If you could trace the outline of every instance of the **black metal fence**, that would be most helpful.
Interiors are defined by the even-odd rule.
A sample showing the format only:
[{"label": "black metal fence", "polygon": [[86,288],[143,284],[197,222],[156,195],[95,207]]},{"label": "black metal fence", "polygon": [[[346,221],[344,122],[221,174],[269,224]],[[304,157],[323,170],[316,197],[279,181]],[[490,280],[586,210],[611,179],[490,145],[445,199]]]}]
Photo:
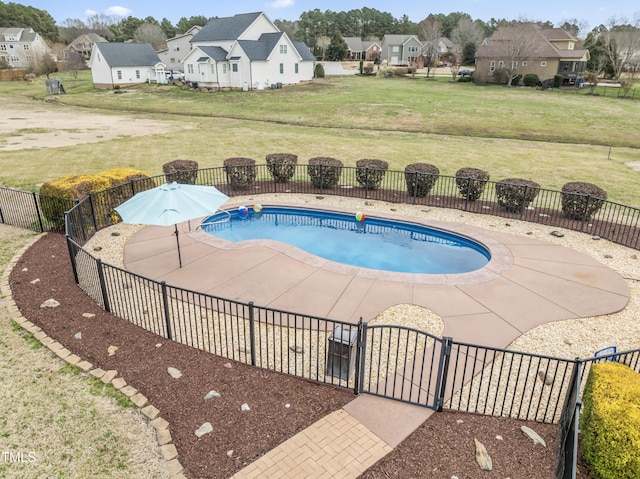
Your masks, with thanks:
[{"label": "black metal fence", "polygon": [[[72,208],[77,202],[73,200],[42,195],[37,193],[5,188],[0,188],[0,223],[38,232],[52,231],[61,233],[65,231],[63,212]],[[43,211],[53,210],[60,211],[59,215],[53,217],[43,214]]]},{"label": "black metal fence", "polygon": [[[573,455],[580,395],[589,363],[455,342],[453,338],[440,338],[410,328],[348,323],[257,306],[175,287],[143,277],[100,261],[81,247],[98,231],[120,221],[114,208],[137,193],[164,182],[164,175],[154,178],[134,181],[92,194],[74,206],[65,206],[65,231],[75,279],[81,288],[106,310],[160,336],[225,357],[264,368],[339,386],[353,388],[356,393],[374,394],[440,410],[444,408],[558,424],[562,439],[558,457],[558,478],[568,477],[566,470],[575,470],[575,463],[566,458]],[[640,210],[595,198],[536,188],[533,195],[526,185],[516,190],[515,200],[501,197],[495,182],[486,181],[472,191],[465,179],[443,176],[428,179],[433,185],[427,193],[420,186],[423,174],[341,167],[337,180],[327,181],[321,166],[311,173],[306,165],[297,165],[289,182],[275,181],[266,165],[255,165],[233,175],[227,167],[198,170],[196,183],[215,186],[229,196],[286,193],[341,196],[463,210],[582,231],[640,250]],[[33,209],[14,201],[14,206],[32,213],[10,217],[16,226],[38,224],[38,231],[54,230],[55,219],[44,220],[38,208],[43,198],[31,193]],[[568,214],[562,201],[577,200],[585,207],[583,215]],[[639,351],[617,354],[616,359],[632,357],[637,371]],[[6,216],[5,199],[0,194],[0,208]]]}]

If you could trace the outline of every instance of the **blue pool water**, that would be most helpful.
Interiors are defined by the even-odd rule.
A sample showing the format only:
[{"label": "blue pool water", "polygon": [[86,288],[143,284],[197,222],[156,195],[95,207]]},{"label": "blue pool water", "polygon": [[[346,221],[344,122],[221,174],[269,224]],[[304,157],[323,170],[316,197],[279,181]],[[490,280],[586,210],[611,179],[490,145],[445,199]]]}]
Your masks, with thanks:
[{"label": "blue pool water", "polygon": [[367,217],[362,223],[356,220],[355,215],[300,208],[276,207],[264,207],[261,213],[255,213],[251,207],[247,216],[241,216],[237,210],[219,213],[208,218],[202,223],[202,229],[212,235],[233,242],[255,239],[270,239],[286,243],[328,260],[365,268],[397,272],[429,274],[449,274],[470,272],[483,267],[491,259],[488,250],[479,243],[455,234],[410,223]]}]

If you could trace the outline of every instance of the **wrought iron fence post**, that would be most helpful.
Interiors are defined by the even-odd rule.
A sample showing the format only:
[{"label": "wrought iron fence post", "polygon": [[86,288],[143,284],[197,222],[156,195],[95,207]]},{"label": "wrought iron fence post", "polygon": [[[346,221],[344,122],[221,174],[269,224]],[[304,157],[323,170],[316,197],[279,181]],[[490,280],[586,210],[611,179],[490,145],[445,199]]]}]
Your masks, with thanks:
[{"label": "wrought iron fence post", "polygon": [[251,365],[256,366],[256,356],[255,333],[254,308],[254,302],[250,301],[248,304],[249,310],[249,325],[250,341],[250,345]]},{"label": "wrought iron fence post", "polygon": [[465,198],[465,202],[464,211],[468,211],[468,206],[470,193],[471,187],[471,177],[468,177],[466,186],[467,185]]},{"label": "wrought iron fence post", "polygon": [[[71,261],[72,269],[74,277],[75,283],[79,285],[79,279],[77,269],[76,260],[76,256],[74,253],[74,249],[75,249],[73,245],[69,234],[66,234],[65,236]],[[65,211],[65,225],[66,223],[66,217],[67,213]]]},{"label": "wrought iron fence post", "polygon": [[355,365],[354,388],[354,394],[358,395],[360,391],[360,386],[359,382],[360,378],[360,367],[364,362],[364,358],[362,357],[363,347],[363,338],[364,328],[366,327],[366,323],[362,323],[364,322],[361,316],[357,324],[357,333],[356,352]]},{"label": "wrought iron fence post", "polygon": [[368,199],[369,197],[369,168],[367,165],[365,168],[365,198]]},{"label": "wrought iron fence post", "polygon": [[106,312],[111,312],[110,307],[108,293],[105,280],[103,267],[101,259],[97,259],[96,263],[97,267],[98,276],[100,284],[101,292],[103,299],[104,308]]},{"label": "wrought iron fence post", "polygon": [[42,219],[37,199],[37,194],[34,192],[32,192],[32,195],[34,203],[40,228],[40,232],[44,232],[44,228]]},{"label": "wrought iron fence post", "polygon": [[93,193],[89,193],[89,203],[91,211],[94,228],[97,232],[98,228],[98,224],[97,221],[96,216],[93,199]]},{"label": "wrought iron fence post", "polygon": [[321,192],[324,188],[324,166],[321,162],[319,166],[320,170],[320,180],[319,184]]},{"label": "wrought iron fence post", "polygon": [[586,205],[585,206],[584,213],[582,218],[581,229],[580,231],[583,232],[587,221],[587,218],[589,209],[590,201],[592,197],[590,194],[587,197]]},{"label": "wrought iron fence post", "polygon": [[354,385],[354,393],[359,394],[363,390],[364,382],[364,370],[366,363],[365,358],[366,354],[367,332],[367,323],[362,322],[362,318],[359,323],[359,333],[357,351],[358,351],[356,359],[358,365],[357,370],[359,370],[356,374],[357,381]]},{"label": "wrought iron fence post", "polygon": [[578,359],[575,366],[578,368],[576,376],[576,381],[574,386],[576,389],[576,397],[574,417],[573,446],[571,472],[571,479],[576,479],[577,471],[578,440],[579,438],[579,421],[580,411],[582,403],[580,393],[580,386],[582,381],[583,361]]},{"label": "wrought iron fence post", "polygon": [[414,172],[414,179],[413,198],[413,204],[415,205],[417,200],[417,196],[418,180],[418,171]]},{"label": "wrought iron fence post", "polygon": [[170,315],[168,300],[167,287],[166,282],[162,280],[161,284],[163,304],[164,308],[167,339],[172,340]]},{"label": "wrought iron fence post", "polygon": [[524,215],[524,212],[527,207],[527,199],[528,185],[525,184],[524,187],[524,194],[522,200],[523,201],[521,210],[520,215],[521,220]]},{"label": "wrought iron fence post", "polygon": [[436,384],[434,402],[435,410],[438,412],[442,412],[444,401],[444,397],[446,389],[448,371],[451,353],[453,338],[451,337],[442,337],[441,351],[438,368],[438,372]]}]

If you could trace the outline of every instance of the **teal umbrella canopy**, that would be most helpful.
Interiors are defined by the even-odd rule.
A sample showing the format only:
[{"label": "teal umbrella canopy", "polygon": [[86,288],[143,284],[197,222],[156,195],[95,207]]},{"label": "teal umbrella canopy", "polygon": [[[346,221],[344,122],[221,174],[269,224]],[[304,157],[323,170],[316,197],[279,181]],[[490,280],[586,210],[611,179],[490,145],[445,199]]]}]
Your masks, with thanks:
[{"label": "teal umbrella canopy", "polygon": [[157,225],[164,226],[174,225],[181,222],[215,213],[218,208],[230,198],[212,186],[206,186],[183,184],[173,182],[137,194],[119,206],[115,208],[124,223]]},{"label": "teal umbrella canopy", "polygon": [[177,223],[213,214],[223,204],[230,198],[212,186],[206,186],[183,184],[173,182],[137,194],[119,206],[115,209],[125,223],[167,226],[174,224],[174,233],[176,237],[178,252],[179,266],[182,267],[179,238]]}]

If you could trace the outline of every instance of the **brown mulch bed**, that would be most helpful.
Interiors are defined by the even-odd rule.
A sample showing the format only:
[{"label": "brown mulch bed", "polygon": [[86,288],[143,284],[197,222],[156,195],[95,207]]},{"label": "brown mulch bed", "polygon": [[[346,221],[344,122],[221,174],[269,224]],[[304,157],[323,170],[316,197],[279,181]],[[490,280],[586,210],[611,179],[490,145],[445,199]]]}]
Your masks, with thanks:
[{"label": "brown mulch bed", "polygon": [[[354,398],[352,391],[315,383],[239,363],[163,339],[102,310],[75,284],[64,236],[48,233],[27,250],[13,270],[10,279],[14,299],[24,316],[80,357],[105,370],[116,369],[119,376],[146,396],[168,422],[186,476],[192,478],[211,477],[226,478],[324,416],[340,408]],[[464,479],[518,477],[547,479],[553,477],[555,443],[557,426],[455,412],[445,412],[433,415],[396,449],[363,474],[364,478],[449,478],[455,475]],[[474,436],[484,444],[493,460],[494,471],[481,471],[475,461]],[[546,439],[547,447],[536,446],[519,431],[522,424],[526,424]],[[213,432],[198,439],[193,432],[206,421],[212,424]],[[50,297],[62,303],[58,308],[39,308]],[[167,372],[168,367],[178,368],[184,375],[174,380]],[[203,395],[212,390],[218,391],[222,397],[204,401]],[[116,354],[108,356],[109,346],[117,346]],[[241,405],[247,403],[250,411],[241,411]],[[96,317],[84,318],[82,313],[93,313]],[[579,478],[589,477],[581,471]],[[81,340],[73,337],[82,332]]]}]

